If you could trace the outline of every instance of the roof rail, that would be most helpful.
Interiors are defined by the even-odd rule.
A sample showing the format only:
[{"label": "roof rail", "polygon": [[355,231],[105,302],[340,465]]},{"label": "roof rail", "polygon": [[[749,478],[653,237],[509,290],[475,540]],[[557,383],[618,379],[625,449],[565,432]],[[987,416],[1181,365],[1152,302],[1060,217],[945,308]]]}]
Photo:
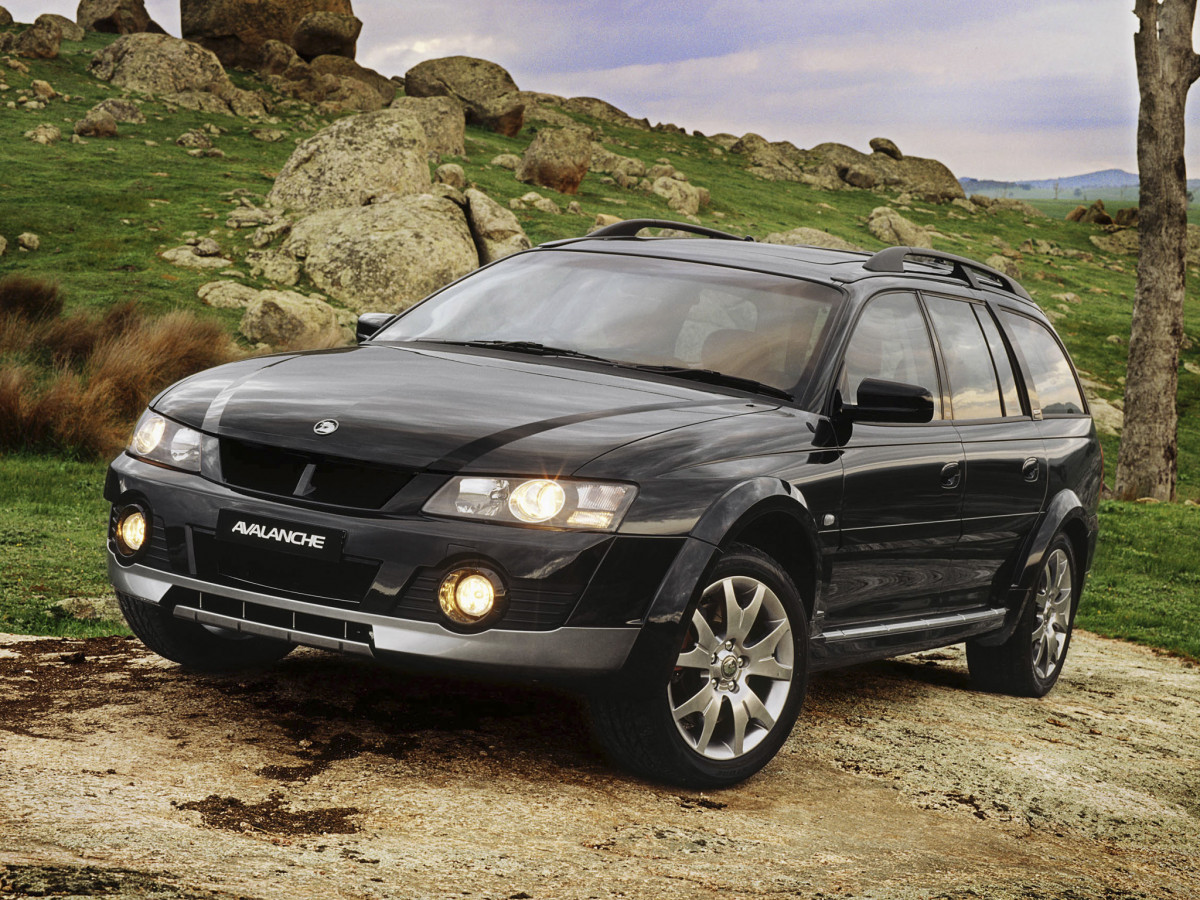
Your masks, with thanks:
[{"label": "roof rail", "polygon": [[871,272],[902,274],[904,270],[904,263],[907,258],[927,259],[950,264],[953,268],[951,275],[975,289],[984,289],[998,286],[1003,290],[1025,299],[1032,299],[1027,291],[1008,275],[996,269],[972,259],[932,249],[903,246],[895,246],[876,252],[862,267]]},{"label": "roof rail", "polygon": [[587,238],[628,237],[636,236],[643,228],[666,228],[683,231],[718,239],[742,241],[755,241],[751,235],[740,236],[704,226],[667,220],[649,219],[631,219],[620,221],[589,233]]}]

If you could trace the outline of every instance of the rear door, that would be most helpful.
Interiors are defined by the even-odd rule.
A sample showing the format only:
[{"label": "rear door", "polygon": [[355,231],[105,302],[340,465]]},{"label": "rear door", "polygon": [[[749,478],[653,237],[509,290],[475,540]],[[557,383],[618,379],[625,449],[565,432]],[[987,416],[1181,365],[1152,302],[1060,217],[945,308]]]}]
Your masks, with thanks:
[{"label": "rear door", "polygon": [[986,304],[948,296],[925,294],[923,299],[933,325],[950,391],[950,414],[964,451],[962,535],[955,553],[960,592],[951,606],[979,607],[1002,602],[1025,537],[1036,522],[1045,498],[1047,479],[1047,453],[1039,430],[1023,403],[1010,350]]},{"label": "rear door", "polygon": [[881,424],[857,422],[840,427],[839,441],[844,471],[843,501],[840,519],[840,543],[832,556],[826,627],[914,616],[941,608],[955,593],[954,549],[959,537],[963,458],[962,445],[951,421],[943,415],[945,403],[927,322],[915,293],[903,291],[880,294],[868,302],[855,325],[842,362],[839,389],[846,402],[856,402],[858,384],[870,377],[926,386],[935,399],[934,421],[923,424]]}]

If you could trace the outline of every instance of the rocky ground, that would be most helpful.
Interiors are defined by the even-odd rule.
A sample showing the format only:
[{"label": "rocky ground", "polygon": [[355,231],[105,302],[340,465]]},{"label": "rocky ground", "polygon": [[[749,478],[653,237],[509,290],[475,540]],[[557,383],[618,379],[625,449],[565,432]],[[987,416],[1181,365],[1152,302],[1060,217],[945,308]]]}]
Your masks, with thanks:
[{"label": "rocky ground", "polygon": [[270,673],[235,678],[186,675],[127,640],[0,637],[0,896],[198,898],[396,897],[549,898],[635,897],[1178,898],[1200,894],[1200,752],[1194,731],[1200,707],[1200,669],[1133,646],[1080,634],[1063,682],[1042,702],[972,693],[958,647],[819,676],[792,740],[764,773],[739,788],[703,795],[642,783],[613,770],[592,750],[577,702],[552,692],[417,678],[314,651],[299,651]]}]

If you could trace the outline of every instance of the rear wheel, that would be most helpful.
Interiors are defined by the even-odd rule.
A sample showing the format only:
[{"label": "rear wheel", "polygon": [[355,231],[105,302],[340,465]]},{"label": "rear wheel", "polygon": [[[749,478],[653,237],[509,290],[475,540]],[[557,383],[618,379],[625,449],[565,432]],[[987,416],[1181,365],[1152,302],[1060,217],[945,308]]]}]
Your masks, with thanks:
[{"label": "rear wheel", "polygon": [[971,679],[980,689],[1021,696],[1040,697],[1048,693],[1058,680],[1067,656],[1077,604],[1077,584],[1074,555],[1070,542],[1061,534],[1056,536],[1047,550],[1033,593],[1012,636],[1003,645],[985,646],[972,642],[967,643],[967,658]]},{"label": "rear wheel", "polygon": [[736,545],[727,550],[711,574],[677,646],[659,668],[661,677],[599,696],[592,701],[593,721],[598,739],[619,763],[650,778],[697,788],[723,787],[746,779],[771,760],[788,737],[803,701],[807,683],[807,618],[796,587],[778,563],[755,548]]},{"label": "rear wheel", "polygon": [[175,618],[168,609],[118,594],[119,605],[131,630],[150,650],[189,669],[204,672],[232,672],[269,666],[285,656],[293,649],[294,644],[251,635],[242,635]]}]

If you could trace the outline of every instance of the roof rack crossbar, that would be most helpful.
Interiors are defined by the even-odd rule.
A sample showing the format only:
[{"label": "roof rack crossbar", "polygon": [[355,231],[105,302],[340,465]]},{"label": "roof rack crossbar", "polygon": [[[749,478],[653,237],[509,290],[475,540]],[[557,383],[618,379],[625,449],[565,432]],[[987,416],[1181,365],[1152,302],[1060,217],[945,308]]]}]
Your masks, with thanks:
[{"label": "roof rack crossbar", "polygon": [[900,274],[904,272],[904,261],[911,257],[931,259],[951,264],[953,268],[952,275],[975,289],[987,288],[986,284],[981,284],[977,275],[982,274],[999,282],[1004,289],[1017,296],[1029,299],[1029,295],[1018,283],[1005,273],[972,259],[937,250],[904,246],[895,246],[879,251],[863,264],[864,269],[872,272]]},{"label": "roof rack crossbar", "polygon": [[693,233],[717,239],[741,241],[755,241],[750,235],[740,236],[704,226],[667,220],[649,219],[630,219],[617,222],[589,233],[586,238],[629,237],[636,236],[643,228],[664,228]]}]

